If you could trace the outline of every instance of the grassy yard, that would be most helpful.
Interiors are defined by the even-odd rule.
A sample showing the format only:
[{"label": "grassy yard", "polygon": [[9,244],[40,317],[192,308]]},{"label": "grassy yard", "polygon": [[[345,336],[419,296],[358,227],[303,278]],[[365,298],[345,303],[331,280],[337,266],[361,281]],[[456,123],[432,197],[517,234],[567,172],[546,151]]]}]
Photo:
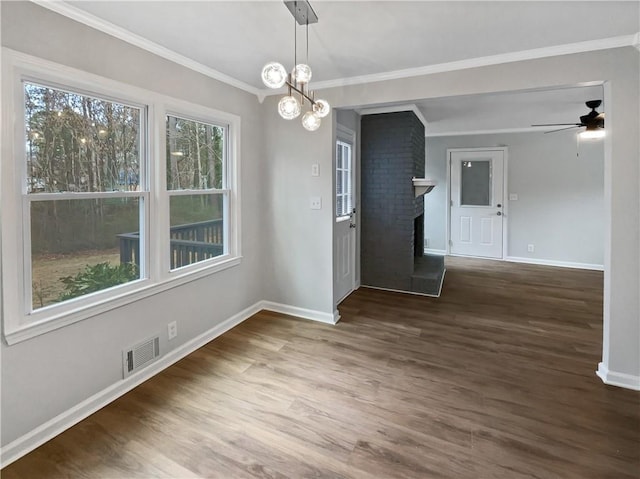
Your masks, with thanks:
[{"label": "grassy yard", "polygon": [[33,305],[34,309],[56,303],[60,294],[64,289],[64,285],[59,279],[63,277],[73,276],[82,271],[86,266],[106,262],[116,265],[120,264],[119,249],[99,250],[79,252],[68,254],[37,255],[33,257],[32,275],[33,287]]}]

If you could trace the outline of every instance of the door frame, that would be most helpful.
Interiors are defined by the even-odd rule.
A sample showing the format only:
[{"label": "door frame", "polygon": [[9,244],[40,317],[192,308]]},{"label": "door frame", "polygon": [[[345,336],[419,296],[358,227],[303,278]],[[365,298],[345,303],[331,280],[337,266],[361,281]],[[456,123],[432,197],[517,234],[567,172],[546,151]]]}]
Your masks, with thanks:
[{"label": "door frame", "polygon": [[457,256],[451,253],[451,208],[452,204],[451,193],[452,189],[451,184],[451,154],[455,152],[472,152],[495,151],[502,151],[504,160],[503,163],[503,183],[502,187],[503,191],[502,226],[502,258],[483,258],[486,259],[491,259],[503,261],[508,257],[508,221],[509,217],[508,182],[508,147],[504,146],[498,147],[453,148],[446,149],[446,242],[446,255]]},{"label": "door frame", "polygon": [[[334,278],[334,296],[335,306],[360,287],[359,261],[360,243],[360,225],[359,182],[360,174],[359,170],[358,151],[356,142],[357,135],[355,131],[336,122],[335,136],[333,150],[335,155],[337,141],[342,141],[351,144],[351,184],[352,206],[356,211],[353,220],[356,226],[353,232],[354,237],[351,247],[351,252],[353,276],[353,282],[351,285],[351,289],[347,294],[340,298],[335,298],[335,275]],[[336,238],[336,227],[337,219],[335,215],[336,211],[336,187],[335,183],[336,171],[335,157],[334,156],[333,169],[333,209],[332,213],[333,229],[333,239],[334,245]],[[336,267],[336,256],[334,250],[334,270]]]}]

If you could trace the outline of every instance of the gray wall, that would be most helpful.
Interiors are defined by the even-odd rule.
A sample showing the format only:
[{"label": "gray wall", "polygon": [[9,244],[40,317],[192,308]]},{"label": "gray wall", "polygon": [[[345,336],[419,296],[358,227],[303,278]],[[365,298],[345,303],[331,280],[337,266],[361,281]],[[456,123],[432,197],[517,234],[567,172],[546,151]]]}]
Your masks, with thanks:
[{"label": "gray wall", "polygon": [[[425,236],[429,241],[429,249],[446,250],[446,211],[447,207],[446,188],[446,150],[452,148],[508,146],[508,190],[504,201],[508,203],[506,222],[508,238],[507,255],[513,257],[595,265],[604,265],[604,141],[581,141],[577,157],[576,131],[545,134],[541,132],[461,136],[427,137],[427,176],[436,179],[439,184],[425,199]],[[517,193],[518,201],[508,201],[508,193]],[[526,252],[528,243],[536,245],[533,253]]]},{"label": "gray wall", "polygon": [[[333,229],[335,205],[333,189],[334,179],[333,159],[335,146],[332,125],[333,115],[324,119],[321,127],[316,132],[309,132],[302,127],[300,120],[284,121],[277,113],[278,96],[271,96],[265,100],[263,107],[263,127],[267,136],[263,153],[268,167],[264,173],[265,195],[261,210],[267,223],[263,236],[265,240],[265,257],[268,279],[265,285],[267,298],[272,301],[326,314],[334,314],[333,287]],[[310,210],[310,200],[311,196],[321,196],[322,208],[318,210]],[[311,177],[311,166],[318,163],[320,176]]]},{"label": "gray wall", "polygon": [[638,107],[640,82],[639,77],[640,66],[638,50],[632,47],[614,49],[515,62],[360,85],[331,88],[318,93],[336,107],[357,107],[395,102],[410,102],[426,98],[557,87],[604,81],[605,101],[607,108],[607,123],[611,133],[604,141],[605,157],[605,177],[604,205],[606,221],[604,230],[605,256],[605,285],[603,359],[600,371],[611,379],[626,381],[640,376],[640,192],[639,162],[640,152],[638,132],[640,128]]},{"label": "gray wall", "polygon": [[263,244],[262,207],[264,200],[264,158],[262,146],[264,142],[260,105],[254,96],[218,82],[58,15],[29,2],[2,2],[2,46],[154,91],[242,116],[241,152],[242,238],[243,259],[241,265],[63,328],[11,346],[1,345],[1,390],[2,446],[122,379],[122,349],[154,334],[165,333],[167,323],[177,318],[179,335],[171,344],[172,349],[179,346],[263,298]]}]

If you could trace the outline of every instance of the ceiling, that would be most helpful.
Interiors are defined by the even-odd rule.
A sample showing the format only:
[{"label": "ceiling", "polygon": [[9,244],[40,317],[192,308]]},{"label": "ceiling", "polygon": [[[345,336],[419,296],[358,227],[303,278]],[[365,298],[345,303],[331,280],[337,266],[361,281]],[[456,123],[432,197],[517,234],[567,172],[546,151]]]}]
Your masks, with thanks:
[{"label": "ceiling", "polygon": [[[471,1],[333,1],[311,0],[320,22],[309,27],[309,63],[313,70],[312,87],[317,88],[354,83],[456,68],[467,63],[481,60],[498,63],[519,58],[605,48],[621,44],[632,44],[640,29],[640,1]],[[293,65],[294,19],[282,1],[77,1],[38,3],[154,51],[164,53],[213,76],[257,94],[265,93],[259,74],[265,62],[277,60],[290,69]],[[601,86],[599,90],[579,89],[572,93],[567,90],[552,92],[529,92],[431,100],[418,103],[432,131],[481,130],[528,127],[533,123],[573,121],[586,112],[583,101],[602,97]],[[305,57],[305,29],[298,26],[298,59]],[[466,126],[454,123],[453,117],[465,117]]]}]

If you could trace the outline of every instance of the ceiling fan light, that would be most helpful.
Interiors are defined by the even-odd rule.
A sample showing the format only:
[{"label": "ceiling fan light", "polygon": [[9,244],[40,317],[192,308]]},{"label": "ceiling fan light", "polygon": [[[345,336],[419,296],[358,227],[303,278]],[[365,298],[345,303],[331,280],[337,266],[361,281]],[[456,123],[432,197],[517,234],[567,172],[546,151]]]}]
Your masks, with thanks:
[{"label": "ceiling fan light", "polygon": [[286,83],[287,74],[286,70],[283,65],[277,62],[271,62],[266,64],[263,68],[261,76],[263,82],[267,87],[275,89],[282,87]]},{"label": "ceiling fan light", "polygon": [[305,84],[310,82],[312,76],[312,72],[310,67],[306,64],[297,64],[293,71],[293,77],[296,82],[300,84]]},{"label": "ceiling fan light", "polygon": [[591,129],[587,128],[586,130],[579,133],[580,138],[583,139],[598,139],[602,138],[606,136],[606,131],[602,128]]},{"label": "ceiling fan light", "polygon": [[319,118],[323,118],[327,116],[329,114],[330,110],[331,109],[329,104],[326,100],[322,99],[317,99],[319,100],[315,100],[315,103],[313,107],[314,112],[318,115]]},{"label": "ceiling fan light", "polygon": [[285,96],[278,102],[278,112],[282,118],[289,120],[294,119],[300,115],[301,109],[300,104],[296,98],[292,96]]},{"label": "ceiling fan light", "polygon": [[303,116],[302,121],[303,127],[309,131],[314,131],[319,128],[321,124],[321,120],[317,114],[317,112],[309,111]]}]

